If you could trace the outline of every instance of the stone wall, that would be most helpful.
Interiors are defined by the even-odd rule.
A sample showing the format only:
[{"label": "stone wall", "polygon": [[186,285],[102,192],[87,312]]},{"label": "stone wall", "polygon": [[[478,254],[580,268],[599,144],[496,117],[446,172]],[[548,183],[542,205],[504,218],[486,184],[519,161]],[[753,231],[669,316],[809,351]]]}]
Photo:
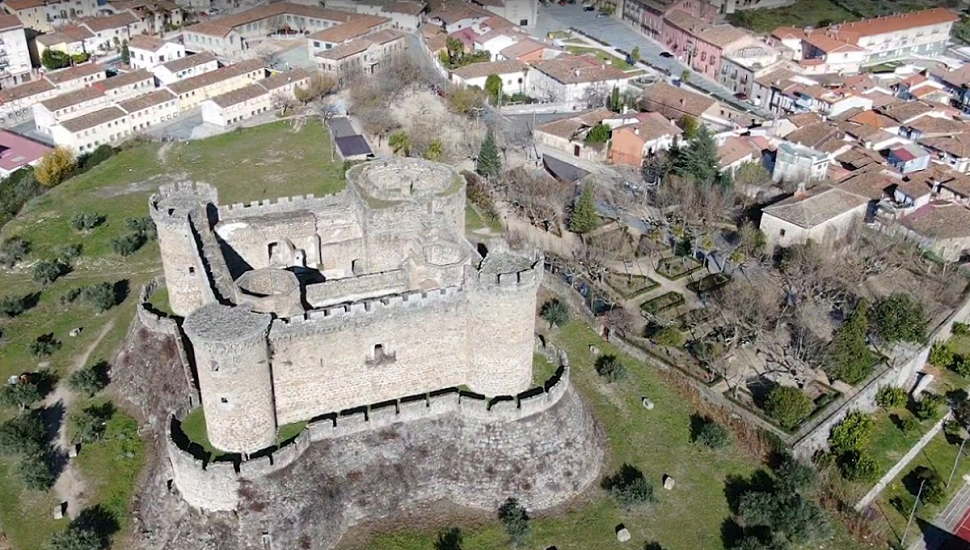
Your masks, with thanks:
[{"label": "stone wall", "polygon": [[321,308],[348,301],[364,300],[391,293],[401,293],[407,290],[409,281],[408,274],[402,269],[339,279],[332,279],[322,283],[307,285],[306,290],[306,301],[312,308]]},{"label": "stone wall", "polygon": [[[229,462],[204,463],[176,444],[170,430],[166,432],[167,446],[175,484],[184,500],[193,507],[209,511],[224,511],[237,509],[239,502],[239,491],[243,479],[254,480],[284,469],[295,463],[311,446],[311,442],[328,441],[327,447],[337,445],[337,441],[356,435],[374,433],[404,423],[426,422],[434,419],[476,426],[478,441],[453,441],[454,445],[487,446],[496,442],[503,431],[520,433],[520,440],[506,442],[511,446],[521,446],[520,453],[527,454],[526,449],[536,445],[548,446],[551,452],[560,442],[540,439],[530,440],[516,425],[536,416],[542,416],[552,409],[571,391],[567,357],[561,354],[562,365],[555,375],[542,386],[516,395],[488,399],[480,395],[461,392],[454,388],[412,396],[346,412],[323,415],[321,419],[310,423],[292,443],[259,457],[234,464]],[[577,421],[587,422],[582,426],[562,427],[583,432],[583,437],[591,437],[593,426],[582,407],[578,403]],[[535,501],[544,508],[558,503],[555,495],[547,495]],[[473,506],[477,497],[452,495],[454,500],[467,499],[463,505]]]},{"label": "stone wall", "polygon": [[[182,333],[176,321],[170,317],[162,316],[149,310],[148,301],[153,294],[165,284],[163,278],[155,277],[141,288],[139,292],[139,302],[136,308],[136,318],[143,327],[154,334],[170,337],[175,345],[187,387],[195,389],[197,385],[191,370],[191,364],[182,337]],[[194,391],[192,397],[196,403],[201,403],[201,397],[198,391]]]}]

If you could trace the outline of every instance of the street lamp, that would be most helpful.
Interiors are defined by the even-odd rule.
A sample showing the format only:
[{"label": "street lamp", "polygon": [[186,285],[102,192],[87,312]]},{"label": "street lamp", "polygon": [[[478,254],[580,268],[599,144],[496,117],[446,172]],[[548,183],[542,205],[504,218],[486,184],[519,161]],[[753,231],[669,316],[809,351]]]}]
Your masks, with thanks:
[{"label": "street lamp", "polygon": [[954,464],[950,475],[946,484],[946,488],[948,488],[956,471],[960,459],[963,453],[964,446],[967,440],[970,436],[966,427],[960,426],[958,434],[961,439],[961,444],[958,452],[955,458]]}]

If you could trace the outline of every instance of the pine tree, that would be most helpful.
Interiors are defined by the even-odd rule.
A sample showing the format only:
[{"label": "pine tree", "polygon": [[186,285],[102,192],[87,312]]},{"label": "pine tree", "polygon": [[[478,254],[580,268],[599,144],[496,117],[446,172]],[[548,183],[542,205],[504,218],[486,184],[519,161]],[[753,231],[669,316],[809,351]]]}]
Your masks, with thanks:
[{"label": "pine tree", "polygon": [[130,65],[130,53],[129,44],[127,39],[122,41],[121,56],[122,63],[126,65]]},{"label": "pine tree", "polygon": [[620,93],[618,87],[614,86],[611,97],[610,104],[610,110],[614,112],[620,112],[622,109],[622,105],[620,99]]},{"label": "pine tree", "polygon": [[489,130],[481,146],[478,156],[476,166],[476,172],[490,180],[497,180],[501,174],[502,170],[498,148],[495,141],[493,133]]},{"label": "pine tree", "polygon": [[587,183],[575,204],[569,222],[569,230],[578,234],[585,234],[595,229],[600,223],[600,217],[596,209],[595,203],[593,186]]},{"label": "pine tree", "polygon": [[707,127],[701,126],[697,132],[697,136],[688,147],[678,149],[672,163],[672,170],[676,175],[692,178],[696,184],[705,186],[718,183],[725,184],[730,181],[722,178],[719,182],[719,159],[716,144]]}]

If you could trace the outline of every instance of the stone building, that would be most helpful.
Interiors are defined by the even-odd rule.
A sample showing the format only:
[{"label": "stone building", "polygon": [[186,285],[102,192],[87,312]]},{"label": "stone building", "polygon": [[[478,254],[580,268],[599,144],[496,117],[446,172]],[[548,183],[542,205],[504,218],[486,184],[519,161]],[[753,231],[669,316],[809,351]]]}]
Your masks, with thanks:
[{"label": "stone building", "polygon": [[192,345],[209,440],[224,451],[251,453],[273,445],[279,426],[370,404],[462,385],[488,396],[517,394],[531,384],[536,296],[542,273],[541,257],[511,252],[503,246],[475,247],[464,238],[465,180],[451,167],[416,159],[392,159],[358,165],[348,170],[346,190],[320,199],[310,196],[247,205],[219,206],[215,189],[203,184],[164,187],[150,199],[151,215],[156,224],[172,312],[185,318],[183,329]]}]

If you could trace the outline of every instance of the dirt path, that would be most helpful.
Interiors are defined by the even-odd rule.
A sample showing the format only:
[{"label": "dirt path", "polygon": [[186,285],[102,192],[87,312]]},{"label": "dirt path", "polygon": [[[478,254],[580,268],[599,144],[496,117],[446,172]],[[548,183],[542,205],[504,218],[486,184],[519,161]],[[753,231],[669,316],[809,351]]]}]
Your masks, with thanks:
[{"label": "dirt path", "polygon": [[44,407],[59,407],[64,412],[58,430],[58,436],[54,444],[54,450],[57,455],[65,457],[66,463],[53,488],[59,502],[68,502],[68,516],[73,519],[81,508],[80,501],[83,497],[85,486],[84,481],[74,467],[73,461],[66,458],[71,443],[67,428],[67,415],[76,395],[70,388],[67,381],[70,374],[76,370],[84,367],[90,356],[103,339],[114,326],[114,318],[106,324],[95,339],[76,360],[69,370],[60,380],[52,393],[47,396],[43,403]]},{"label": "dirt path", "polygon": [[164,143],[157,152],[157,158],[158,162],[162,165],[167,165],[167,159],[168,153],[172,148],[175,143],[170,141]]}]

